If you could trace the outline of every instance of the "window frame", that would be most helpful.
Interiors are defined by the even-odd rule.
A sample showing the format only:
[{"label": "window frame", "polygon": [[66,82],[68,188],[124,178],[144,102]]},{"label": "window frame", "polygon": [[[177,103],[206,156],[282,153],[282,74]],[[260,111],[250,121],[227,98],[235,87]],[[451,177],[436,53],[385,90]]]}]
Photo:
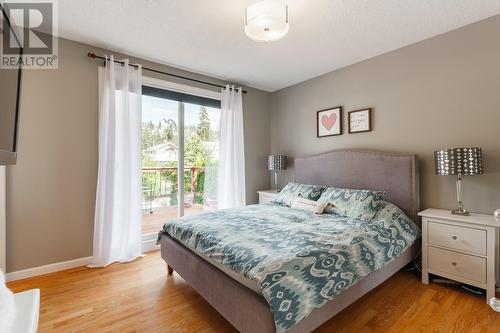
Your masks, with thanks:
[{"label": "window frame", "polygon": [[[178,93],[216,100],[221,101],[222,99],[222,95],[221,91],[210,90],[173,82],[145,76],[142,76],[142,86],[147,86],[159,89],[172,91]],[[185,153],[184,148],[184,102],[179,100],[178,125],[178,136],[183,139],[178,141],[178,170],[179,174],[184,174],[184,168]],[[155,244],[157,235],[154,233],[142,235],[143,247],[143,253],[159,248],[159,246]],[[179,195],[178,199],[178,216],[184,216],[184,195],[180,195],[180,194],[185,192],[183,178],[178,176],[178,191]]]}]

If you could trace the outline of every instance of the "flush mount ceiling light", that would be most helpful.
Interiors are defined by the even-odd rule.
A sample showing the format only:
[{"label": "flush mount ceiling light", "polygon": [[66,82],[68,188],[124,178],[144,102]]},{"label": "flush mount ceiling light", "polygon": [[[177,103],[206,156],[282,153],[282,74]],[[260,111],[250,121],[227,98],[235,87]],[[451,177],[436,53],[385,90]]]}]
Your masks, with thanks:
[{"label": "flush mount ceiling light", "polygon": [[288,7],[284,0],[261,0],[247,7],[245,14],[245,32],[247,36],[253,40],[261,42],[269,42],[278,40],[284,37],[289,32],[288,11]]}]

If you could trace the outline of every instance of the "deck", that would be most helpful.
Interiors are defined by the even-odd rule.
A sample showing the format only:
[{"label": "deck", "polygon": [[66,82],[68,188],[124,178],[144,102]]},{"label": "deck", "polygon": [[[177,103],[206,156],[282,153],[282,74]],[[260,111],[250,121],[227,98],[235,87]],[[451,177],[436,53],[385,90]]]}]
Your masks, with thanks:
[{"label": "deck", "polygon": [[[176,218],[177,218],[177,206],[162,206],[164,207],[153,208],[153,214],[148,210],[143,210],[143,219],[142,232],[144,236],[144,234],[157,233],[161,230],[163,225],[168,222]],[[204,210],[204,206],[200,204],[195,204],[184,207],[184,215],[191,215],[196,214]]]}]

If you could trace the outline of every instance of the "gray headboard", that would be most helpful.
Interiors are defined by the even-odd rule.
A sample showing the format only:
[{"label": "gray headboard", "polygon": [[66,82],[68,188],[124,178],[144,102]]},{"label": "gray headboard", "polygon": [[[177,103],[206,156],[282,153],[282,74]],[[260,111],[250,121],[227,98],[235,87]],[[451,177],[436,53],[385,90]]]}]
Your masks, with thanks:
[{"label": "gray headboard", "polygon": [[351,149],[332,151],[315,156],[295,159],[295,179],[297,183],[328,185],[338,187],[358,189],[382,190],[387,192],[385,199],[397,205],[411,218],[417,223],[418,219],[417,214],[420,208],[419,176],[418,163],[416,155],[410,154],[400,154],[376,151]]}]

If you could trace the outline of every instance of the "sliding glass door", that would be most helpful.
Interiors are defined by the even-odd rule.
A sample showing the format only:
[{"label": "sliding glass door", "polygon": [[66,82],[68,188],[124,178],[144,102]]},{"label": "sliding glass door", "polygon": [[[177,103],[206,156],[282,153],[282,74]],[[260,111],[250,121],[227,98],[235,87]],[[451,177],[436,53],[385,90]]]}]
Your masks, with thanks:
[{"label": "sliding glass door", "polygon": [[158,232],[161,225],[161,221],[165,219],[169,220],[178,217],[178,190],[177,177],[179,156],[178,155],[178,147],[179,137],[178,132],[179,102],[171,100],[152,96],[142,95],[142,174],[143,183],[142,187],[143,197],[143,234]]},{"label": "sliding glass door", "polygon": [[184,149],[184,168],[186,175],[184,202],[185,207],[191,209],[185,209],[186,215],[195,213],[204,210],[215,209],[217,206],[217,176],[219,144],[220,108],[191,103],[184,103],[184,140],[185,144]]},{"label": "sliding glass door", "polygon": [[163,224],[175,218],[185,215],[195,214],[216,207],[216,195],[220,115],[220,101],[213,99],[152,87],[144,86],[142,101],[142,154],[143,176],[143,235],[156,234],[161,228]]}]

